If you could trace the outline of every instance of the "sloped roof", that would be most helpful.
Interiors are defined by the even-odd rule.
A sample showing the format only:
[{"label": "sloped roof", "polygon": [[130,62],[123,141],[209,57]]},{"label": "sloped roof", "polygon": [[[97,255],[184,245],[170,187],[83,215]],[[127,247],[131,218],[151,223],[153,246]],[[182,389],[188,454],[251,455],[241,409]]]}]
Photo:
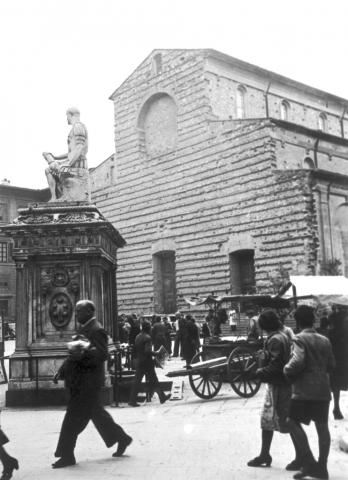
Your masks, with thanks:
[{"label": "sloped roof", "polygon": [[314,94],[315,95],[324,96],[332,101],[348,106],[348,100],[325,91],[305,84],[274,72],[252,64],[213,49],[154,49],[122,83],[108,98],[112,100],[117,93],[122,87],[133,75],[138,68],[151,57],[157,53],[170,52],[190,52],[195,53],[198,55],[204,55],[207,57],[212,57],[234,66],[241,68],[245,70],[259,74],[270,81],[276,81],[280,83],[284,83],[305,92]]}]

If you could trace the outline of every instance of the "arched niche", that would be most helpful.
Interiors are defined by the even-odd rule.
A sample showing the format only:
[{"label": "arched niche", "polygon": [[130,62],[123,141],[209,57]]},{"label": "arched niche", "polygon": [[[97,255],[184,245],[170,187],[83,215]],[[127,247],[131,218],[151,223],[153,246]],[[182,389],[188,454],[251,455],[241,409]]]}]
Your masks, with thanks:
[{"label": "arched niche", "polygon": [[176,103],[172,97],[166,93],[155,93],[146,101],[141,109],[138,119],[138,128],[140,133],[142,149],[150,156],[155,156],[170,152],[176,148],[178,135],[177,118],[177,107]]},{"label": "arched niche", "polygon": [[315,168],[315,164],[313,160],[309,157],[305,157],[303,161],[303,168],[309,170],[314,170]]}]

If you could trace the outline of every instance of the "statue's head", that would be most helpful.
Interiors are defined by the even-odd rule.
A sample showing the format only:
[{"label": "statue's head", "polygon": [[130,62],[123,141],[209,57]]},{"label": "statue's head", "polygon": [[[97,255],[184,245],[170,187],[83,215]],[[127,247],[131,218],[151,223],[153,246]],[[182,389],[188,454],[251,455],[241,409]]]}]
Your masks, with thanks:
[{"label": "statue's head", "polygon": [[72,124],[72,120],[73,118],[78,119],[80,118],[80,111],[75,107],[69,107],[66,112],[68,124]]}]

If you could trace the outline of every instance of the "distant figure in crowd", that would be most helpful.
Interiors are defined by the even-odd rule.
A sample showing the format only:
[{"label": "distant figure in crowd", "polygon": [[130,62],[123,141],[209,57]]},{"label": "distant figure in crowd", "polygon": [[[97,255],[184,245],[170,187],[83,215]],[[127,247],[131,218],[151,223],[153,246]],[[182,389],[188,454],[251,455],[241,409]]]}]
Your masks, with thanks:
[{"label": "distant figure in crowd", "polygon": [[186,362],[186,367],[188,368],[194,355],[198,352],[200,347],[199,330],[195,322],[195,320],[191,315],[187,315],[184,322],[182,338],[182,355]]},{"label": "distant figure in crowd", "polygon": [[[334,368],[334,359],[330,341],[325,337],[317,333],[313,327],[315,320],[314,309],[306,305],[301,305],[295,310],[294,317],[301,332],[294,337],[290,361],[284,366],[284,374],[292,384],[292,393],[289,414],[289,428],[302,455],[300,461],[301,471],[294,475],[293,479],[301,479],[307,477],[312,477],[322,479],[328,479],[327,463],[331,440],[328,425],[328,414],[331,395],[330,390],[329,372]],[[310,421],[314,421],[319,440],[319,457],[318,462],[315,461],[309,445],[307,436],[301,424],[309,425]]]},{"label": "distant figure in crowd", "polygon": [[[247,465],[253,467],[270,466],[272,461],[270,453],[270,449],[275,430],[281,433],[289,433],[287,422],[291,395],[291,387],[286,380],[282,370],[290,358],[290,347],[291,343],[288,335],[282,332],[282,325],[275,311],[269,309],[262,312],[259,318],[259,326],[266,332],[267,336],[264,347],[265,357],[263,367],[257,369],[256,374],[261,381],[266,383],[266,391],[264,403],[261,415],[261,421],[262,441],[260,454],[256,457],[248,462]],[[294,440],[294,436],[291,436],[295,448],[296,456],[295,460],[290,463],[286,466],[286,470],[296,470],[301,454]]]},{"label": "distant figure in crowd", "polygon": [[19,468],[18,460],[7,453],[3,445],[9,442],[9,440],[3,431],[0,428],[0,460],[3,466],[3,471],[0,480],[8,480],[12,478],[13,472],[14,469],[18,470]]},{"label": "distant figure in crowd", "polygon": [[140,324],[139,320],[135,317],[131,315],[127,317],[127,320],[130,325],[130,329],[128,337],[128,342],[130,346],[134,346],[136,336],[140,333]]},{"label": "distant figure in crowd", "polygon": [[333,393],[334,405],[333,414],[335,419],[339,420],[344,418],[340,408],[340,390],[348,390],[348,307],[337,305],[333,307],[333,311],[328,318],[329,324],[328,337],[331,343],[335,360],[335,367],[330,375],[331,388]]},{"label": "distant figure in crowd", "polygon": [[226,309],[224,308],[219,308],[216,313],[214,317],[214,319],[213,336],[217,336],[221,335],[222,331],[221,329],[221,325],[226,323],[228,319],[228,315]]},{"label": "distant figure in crowd", "polygon": [[247,317],[248,317],[247,336],[248,340],[258,340],[262,335],[261,329],[259,323],[258,315],[257,311],[253,309],[249,309],[246,313]]},{"label": "distant figure in crowd", "polygon": [[156,351],[162,346],[165,348],[167,347],[167,329],[163,322],[161,321],[161,317],[156,315],[154,321],[154,323],[152,327],[151,334],[154,347],[155,352]]},{"label": "distant figure in crowd", "polygon": [[169,354],[170,355],[172,354],[171,339],[171,334],[173,330],[172,324],[171,323],[168,317],[166,316],[163,321],[164,325],[166,329],[166,345],[165,347],[167,351]]},{"label": "distant figure in crowd", "polygon": [[152,350],[151,327],[151,323],[147,321],[143,321],[142,326],[141,333],[137,335],[134,346],[135,376],[129,400],[129,405],[133,407],[137,407],[141,406],[137,402],[137,396],[138,390],[144,376],[145,376],[150,389],[151,394],[154,390],[158,394],[161,404],[169,400],[170,394],[166,395],[160,386],[155,369],[154,356],[155,358],[158,353]]},{"label": "distant figure in crowd", "polygon": [[202,325],[202,331],[203,341],[204,341],[211,336],[211,332],[207,321],[205,321]]},{"label": "distant figure in crowd", "polygon": [[183,332],[184,318],[181,312],[177,311],[175,314],[176,319],[175,324],[175,329],[176,327],[175,334],[173,356],[173,357],[177,357],[182,355],[182,338]]},{"label": "distant figure in crowd", "polygon": [[209,309],[208,313],[205,318],[205,320],[209,327],[211,333],[212,333],[213,336],[214,334],[215,314],[213,309]]},{"label": "distant figure in crowd", "polygon": [[67,387],[70,391],[70,397],[62,425],[55,456],[60,458],[51,466],[56,469],[76,464],[74,452],[78,435],[84,430],[91,419],[108,448],[118,442],[117,451],[112,455],[117,457],[122,455],[132,440],[120,426],[116,424],[110,414],[101,406],[99,398],[100,391],[104,381],[104,363],[108,356],[107,343],[107,334],[95,317],[95,304],[89,300],[82,300],[76,303],[75,313],[76,319],[80,326],[78,339],[71,354],[56,375],[55,380],[64,379]]},{"label": "distant figure in crowd", "polygon": [[118,318],[118,329],[119,339],[120,343],[127,343],[128,341],[128,334],[127,329],[125,325],[125,317],[124,315],[120,315]]}]

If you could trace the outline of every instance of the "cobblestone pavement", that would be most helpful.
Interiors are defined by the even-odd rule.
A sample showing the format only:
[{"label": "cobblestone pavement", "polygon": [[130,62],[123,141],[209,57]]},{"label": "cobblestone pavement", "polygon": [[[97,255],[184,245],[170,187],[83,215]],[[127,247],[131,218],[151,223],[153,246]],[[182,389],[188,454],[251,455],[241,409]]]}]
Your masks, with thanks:
[{"label": "cobblestone pavement", "polygon": [[[294,451],[288,435],[275,434],[272,448],[273,462],[271,468],[251,468],[246,466],[246,462],[258,454],[260,442],[259,413],[263,397],[262,389],[256,396],[248,400],[238,397],[227,384],[223,386],[217,397],[209,401],[201,400],[193,394],[186,379],[183,400],[170,401],[161,406],[157,398],[139,408],[133,408],[123,404],[118,408],[107,408],[117,422],[135,439],[122,458],[111,458],[114,448],[107,450],[92,424],[80,435],[76,450],[77,466],[52,471],[51,464],[64,412],[64,408],[30,409],[5,409],[1,415],[1,424],[11,440],[7,451],[19,458],[20,470],[14,473],[14,480],[65,480],[85,478],[89,480],[98,479],[166,480],[261,479],[292,478],[292,474],[284,470],[286,463],[293,459]],[[335,480],[348,479],[348,455],[338,450],[339,436],[348,432],[348,392],[342,394],[342,406],[346,420],[334,421],[330,412],[330,426],[333,439],[329,463],[330,479]],[[167,369],[175,369],[183,364],[179,359],[169,361]],[[316,438],[313,426],[308,431],[316,453]]]}]

